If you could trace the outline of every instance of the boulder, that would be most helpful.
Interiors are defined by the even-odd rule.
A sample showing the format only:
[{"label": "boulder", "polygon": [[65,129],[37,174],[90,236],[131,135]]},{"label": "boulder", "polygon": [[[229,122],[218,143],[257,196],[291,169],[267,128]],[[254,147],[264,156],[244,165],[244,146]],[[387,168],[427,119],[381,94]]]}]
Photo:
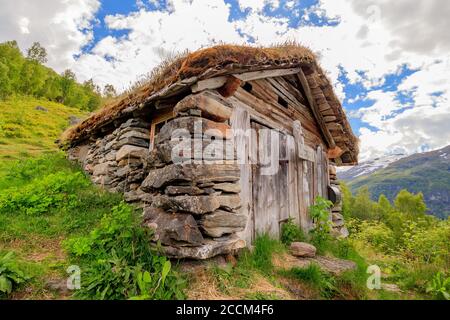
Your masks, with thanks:
[{"label": "boulder", "polygon": [[144,209],[143,225],[148,227],[154,230],[155,234],[154,240],[159,241],[164,245],[189,246],[197,246],[202,244],[204,240],[195,220],[192,215],[175,213],[171,214],[165,212],[161,209],[150,207]]},{"label": "boulder", "polygon": [[293,242],[290,247],[290,251],[293,256],[305,258],[311,258],[315,257],[317,249],[312,245],[307,243],[297,242]]},{"label": "boulder", "polygon": [[200,226],[204,230],[205,234],[214,238],[222,237],[223,235],[230,234],[238,232],[243,231],[246,225],[247,219],[246,215],[234,213],[226,212],[228,211],[218,210],[211,214],[204,215],[199,222]]},{"label": "boulder", "polygon": [[42,106],[39,105],[35,107],[35,110],[44,112],[48,112],[48,109]]},{"label": "boulder", "polygon": [[144,159],[148,154],[149,152],[147,148],[145,148],[134,146],[128,145],[124,145],[117,151],[116,156],[116,161],[118,162],[124,159],[131,158],[140,158]]}]

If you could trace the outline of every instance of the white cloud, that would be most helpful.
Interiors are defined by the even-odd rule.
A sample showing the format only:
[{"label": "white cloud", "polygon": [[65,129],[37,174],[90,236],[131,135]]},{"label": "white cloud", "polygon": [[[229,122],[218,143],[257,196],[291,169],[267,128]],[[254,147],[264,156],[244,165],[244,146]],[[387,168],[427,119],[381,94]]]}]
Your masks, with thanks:
[{"label": "white cloud", "polygon": [[0,42],[11,40],[17,40],[20,47],[24,50],[31,46],[34,41],[38,41],[47,49],[49,56],[49,65],[59,71],[72,66],[74,62],[74,55],[80,53],[81,48],[88,43],[92,38],[92,34],[89,30],[94,15],[100,5],[99,0],[41,0],[37,1],[17,0],[12,1],[8,0],[0,0]]}]

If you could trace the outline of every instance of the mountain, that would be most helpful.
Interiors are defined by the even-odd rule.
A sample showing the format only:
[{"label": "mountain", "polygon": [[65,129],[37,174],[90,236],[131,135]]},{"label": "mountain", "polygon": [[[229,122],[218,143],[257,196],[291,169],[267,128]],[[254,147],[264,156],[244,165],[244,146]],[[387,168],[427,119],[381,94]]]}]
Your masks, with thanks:
[{"label": "mountain", "polygon": [[362,162],[358,165],[352,167],[348,169],[341,169],[338,173],[339,179],[346,181],[351,181],[359,177],[367,176],[381,169],[386,168],[390,164],[406,156],[405,154],[395,154]]},{"label": "mountain", "polygon": [[[340,179],[346,180],[352,190],[355,191],[362,187],[367,186],[375,201],[381,194],[385,194],[391,201],[395,197],[400,190],[405,189],[414,193],[423,192],[426,204],[429,209],[431,214],[444,219],[450,216],[450,145],[442,149],[430,152],[416,154],[394,161],[383,168],[384,161],[371,166],[367,164],[349,173],[345,172],[339,175]],[[369,174],[365,173],[378,166],[381,167],[374,170]]]}]

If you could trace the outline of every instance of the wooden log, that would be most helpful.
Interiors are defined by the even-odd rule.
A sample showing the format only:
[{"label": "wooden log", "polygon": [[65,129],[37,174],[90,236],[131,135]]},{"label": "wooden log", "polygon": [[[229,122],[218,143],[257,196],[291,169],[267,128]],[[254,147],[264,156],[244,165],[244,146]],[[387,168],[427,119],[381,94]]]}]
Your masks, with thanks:
[{"label": "wooden log", "polygon": [[222,87],[217,90],[223,97],[228,98],[226,97],[231,97],[241,85],[242,83],[243,82],[239,79],[233,76],[229,76],[226,82]]},{"label": "wooden log", "polygon": [[[282,76],[292,74],[297,74],[300,68],[292,68],[290,69],[282,69],[266,70],[234,74],[232,76],[240,80],[245,82],[253,80],[261,79],[265,78]],[[199,81],[191,86],[191,92],[196,93],[205,90],[218,89],[224,86],[227,82],[229,78],[228,76],[221,76]]]},{"label": "wooden log", "polygon": [[[304,89],[307,99],[315,118],[318,123],[328,147],[333,148],[335,147],[335,143],[331,134],[325,124],[325,122],[317,106],[316,106],[312,91],[309,83],[305,75],[301,69],[297,75],[301,84]],[[320,89],[319,90],[321,93]]]},{"label": "wooden log", "polygon": [[209,119],[214,121],[223,122],[229,119],[231,115],[232,109],[231,105],[218,95],[210,91],[201,92],[203,93],[188,96],[182,100],[175,106],[174,113],[177,117],[181,113],[185,112],[191,109],[197,109],[201,110],[202,117]]}]

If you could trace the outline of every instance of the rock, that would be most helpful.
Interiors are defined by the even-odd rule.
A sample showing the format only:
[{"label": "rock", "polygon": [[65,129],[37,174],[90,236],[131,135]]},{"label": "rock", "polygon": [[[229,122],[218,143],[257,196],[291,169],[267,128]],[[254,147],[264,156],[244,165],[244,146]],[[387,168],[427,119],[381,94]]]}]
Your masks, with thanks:
[{"label": "rock", "polygon": [[115,149],[119,149],[124,146],[127,145],[140,147],[148,149],[149,145],[149,141],[144,139],[132,137],[129,137],[125,138],[120,139],[122,140],[117,141],[115,145],[114,146]]},{"label": "rock", "polygon": [[229,193],[239,193],[241,192],[241,188],[239,184],[233,183],[223,183],[219,184],[214,184],[212,187],[213,189]]},{"label": "rock", "polygon": [[209,91],[205,91],[198,94],[188,96],[179,102],[177,104],[174,109],[174,113],[178,115],[192,109],[199,109],[201,112],[201,116],[214,121],[223,122],[231,118],[232,106],[224,99],[219,95]]},{"label": "rock", "polygon": [[216,197],[218,198],[220,204],[220,208],[224,209],[228,211],[233,211],[241,207],[241,200],[239,195],[221,195]]},{"label": "rock", "polygon": [[81,119],[73,115],[71,115],[71,117],[70,115],[68,119],[69,123],[69,126],[73,126],[81,122]]},{"label": "rock", "polygon": [[39,105],[35,107],[35,110],[45,112],[49,112],[47,111],[49,110],[44,107]]},{"label": "rock", "polygon": [[130,128],[130,130],[125,131],[121,132],[119,136],[119,140],[129,138],[133,138],[142,139],[148,141],[150,140],[150,135],[148,131],[146,130],[135,130],[138,128]]},{"label": "rock", "polygon": [[119,162],[124,159],[131,158],[140,158],[145,159],[149,152],[147,148],[138,147],[136,146],[125,145],[121,147],[119,151],[117,151],[116,157],[116,161]]},{"label": "rock", "polygon": [[191,246],[197,246],[202,244],[204,240],[195,220],[192,215],[186,214],[181,214],[177,213],[173,214],[167,213],[162,210],[157,208],[150,207],[145,209],[144,212],[143,225],[152,228],[155,233],[155,240],[160,242],[164,245]]},{"label": "rock", "polygon": [[191,139],[189,136],[181,141],[169,141],[156,145],[161,160],[166,163],[172,163],[181,164],[189,162],[193,159],[197,161],[207,160],[208,161],[220,161],[235,160],[235,150],[233,142],[229,140]]},{"label": "rock", "polygon": [[131,127],[144,128],[149,128],[150,126],[150,124],[149,123],[142,120],[143,119],[132,118],[121,124],[120,128],[123,129]]},{"label": "rock", "polygon": [[216,122],[202,118],[196,117],[183,117],[179,118],[176,118],[164,125],[159,133],[155,138],[155,145],[160,144],[166,141],[172,140],[181,136],[184,137],[191,136],[201,138],[213,136],[218,139],[233,139],[233,134],[231,128],[228,124]]},{"label": "rock", "polygon": [[48,279],[45,284],[45,288],[50,290],[58,292],[61,294],[69,294],[70,291],[67,286],[67,280],[63,279]]},{"label": "rock", "polygon": [[197,187],[193,186],[169,186],[165,188],[165,193],[169,195],[200,195],[205,193],[203,190]]},{"label": "rock", "polygon": [[214,238],[222,237],[224,235],[238,232],[243,231],[246,225],[247,219],[245,215],[241,214],[231,213],[226,211],[218,210],[211,214],[204,215],[199,223],[204,232],[208,235]]},{"label": "rock", "polygon": [[193,247],[163,246],[162,249],[165,255],[171,258],[184,259],[205,260],[213,257],[219,255],[227,254],[231,254],[235,252],[240,249],[244,248],[246,245],[245,241],[236,236],[231,236],[229,237],[217,238],[213,240],[211,239],[205,239],[203,246]]},{"label": "rock", "polygon": [[108,162],[104,162],[106,163],[97,164],[99,165],[94,166],[93,171],[93,175],[96,176],[106,175],[109,173],[110,163]]},{"label": "rock", "polygon": [[302,258],[296,257],[289,255],[285,255],[280,258],[280,262],[274,260],[274,264],[275,266],[284,270],[289,270],[295,267],[300,269],[306,268],[312,264],[318,265],[321,269],[334,275],[338,276],[347,271],[356,270],[357,266],[355,262],[331,257],[317,256],[313,258]]},{"label": "rock", "polygon": [[317,249],[312,245],[307,243],[297,242],[293,242],[290,247],[290,250],[291,254],[297,257],[308,257],[310,258],[315,257]]},{"label": "rock", "polygon": [[203,165],[192,164],[180,165],[172,164],[159,169],[152,170],[144,181],[142,187],[145,191],[149,191],[153,189],[158,189],[172,183],[181,181],[192,182],[199,184],[209,182],[237,182],[240,178],[240,171],[239,166],[232,164],[217,165],[201,164]]},{"label": "rock", "polygon": [[163,195],[161,196],[156,196],[152,204],[153,207],[161,208],[167,211],[174,212],[182,212],[200,215],[213,212],[218,209],[219,209],[221,205],[219,201],[218,197],[212,196],[181,196],[171,197]]}]

